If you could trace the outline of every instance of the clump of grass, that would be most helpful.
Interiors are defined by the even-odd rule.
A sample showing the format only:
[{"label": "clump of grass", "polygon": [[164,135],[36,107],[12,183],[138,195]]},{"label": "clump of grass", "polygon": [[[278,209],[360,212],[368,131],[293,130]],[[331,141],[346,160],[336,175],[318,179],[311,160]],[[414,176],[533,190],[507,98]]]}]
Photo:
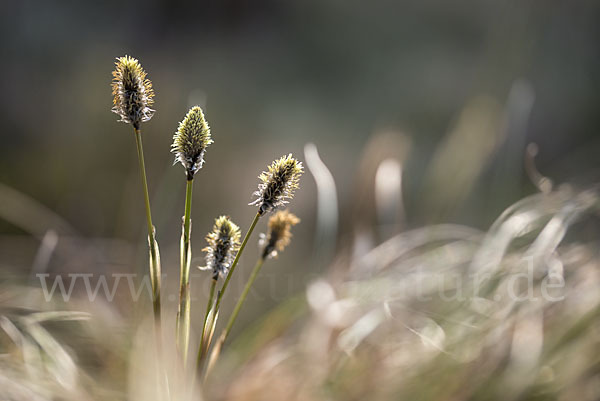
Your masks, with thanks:
[{"label": "clump of grass", "polygon": [[[508,208],[486,232],[460,225],[432,225],[412,229],[333,265],[302,293],[290,298],[259,319],[222,353],[205,387],[205,399],[234,400],[333,400],[364,399],[383,401],[396,399],[433,400],[508,400],[571,399],[593,401],[597,398],[598,328],[600,317],[598,235],[589,237],[590,224],[600,210],[600,195],[597,188],[578,190],[560,188],[545,194],[533,195]],[[64,309],[65,305],[47,304],[36,289],[0,286],[3,301],[0,308],[0,398],[17,400],[90,399],[100,400],[131,399],[138,390],[132,383],[143,386],[149,379],[141,361],[127,351],[131,340],[107,331],[119,326],[117,316],[102,322],[101,313],[91,310],[94,319],[72,326],[64,320],[87,318],[84,313],[46,313],[50,310]],[[516,298],[510,296],[511,278],[532,270],[531,287],[515,284]],[[544,282],[555,286],[550,299],[544,295]],[[85,362],[90,349],[94,350],[93,363]],[[263,239],[261,251],[266,246],[269,233]],[[27,303],[29,310],[16,307]]]},{"label": "clump of grass", "polygon": [[[302,163],[290,154],[274,161],[259,177],[261,182],[255,194],[258,198],[250,204],[258,206],[258,210],[241,244],[239,228],[224,216],[217,219],[212,233],[207,236],[207,268],[213,271],[212,282],[198,350],[197,366],[202,367],[203,358],[210,346],[221,302],[242,253],[260,217],[287,203],[298,187],[299,178],[303,171]],[[206,149],[213,141],[203,110],[198,106],[194,106],[187,113],[174,135],[171,150],[175,155],[175,162],[184,166],[187,182],[180,250],[180,280],[179,303],[176,321],[176,345],[182,356],[184,368],[186,366],[189,344],[191,313],[190,265],[191,261],[191,220],[193,183],[195,175],[203,166]],[[126,56],[118,59],[113,82],[113,111],[120,116],[122,121],[133,125],[138,151],[145,201],[150,247],[150,269],[152,280],[155,318],[158,331],[157,340],[160,344],[160,267],[158,247],[152,222],[140,131],[140,123],[150,120],[154,112],[151,108],[154,94],[151,83],[136,59]],[[270,231],[272,238],[265,248],[262,260],[275,253],[275,248],[282,249],[289,240],[289,226],[296,224],[295,215],[279,213],[270,225]],[[249,287],[258,273],[258,264],[224,334],[224,339],[238,313]],[[225,275],[224,284],[213,302],[217,281],[220,275]]]},{"label": "clump of grass", "polygon": [[[349,399],[390,400],[549,400],[562,399],[593,400],[597,399],[600,307],[597,240],[580,234],[598,230],[577,231],[577,224],[597,218],[600,208],[600,194],[597,187],[585,189],[539,185],[542,192],[522,200],[508,208],[486,232],[459,225],[433,225],[402,232],[373,247],[357,246],[304,291],[275,308],[227,349],[223,345],[265,261],[280,254],[290,242],[291,228],[300,220],[288,211],[278,211],[270,217],[266,234],[260,236],[260,256],[218,341],[213,346],[207,372],[214,369],[206,386],[223,400],[345,400]],[[21,400],[138,399],[184,399],[188,382],[177,392],[151,392],[150,396],[136,397],[136,386],[144,388],[151,378],[145,365],[154,358],[161,371],[171,373],[163,355],[147,355],[142,344],[137,355],[128,349],[139,340],[116,336],[119,320],[81,323],[73,331],[59,332],[67,320],[83,320],[96,313],[56,311],[65,305],[47,304],[33,288],[17,288],[0,284],[0,399]],[[256,200],[251,203],[259,208],[240,245],[240,228],[224,215],[218,218],[207,237],[206,268],[213,273],[196,366],[199,373],[210,349],[222,298],[242,253],[260,217],[286,204],[293,196],[304,168],[291,154],[274,161],[261,176]],[[153,89],[138,61],[128,56],[118,59],[113,81],[114,111],[134,128],[146,207],[156,338],[160,344],[160,259],[152,223],[139,124],[152,118]],[[193,107],[180,124],[171,149],[185,169],[187,185],[181,244],[181,295],[176,340],[185,360],[189,341],[189,277],[191,250],[191,184],[196,173],[202,166],[206,147],[213,141],[201,108]],[[83,353],[94,347],[93,364],[86,365]],[[225,281],[214,300],[219,277]],[[141,326],[139,339],[152,332]],[[165,391],[178,386],[166,384]]]},{"label": "clump of grass", "polygon": [[[484,400],[595,399],[598,361],[596,349],[600,344],[596,334],[600,317],[598,253],[594,248],[598,236],[591,240],[578,228],[600,212],[600,195],[596,189],[574,191],[563,187],[550,193],[533,195],[508,208],[486,232],[459,225],[431,225],[403,232],[346,262],[340,262],[337,269],[311,284],[305,293],[277,307],[252,328],[223,355],[211,378],[214,393],[227,400],[339,400],[356,399],[383,400],[399,399],[422,400]],[[225,372],[238,378],[232,383],[222,379]]]}]

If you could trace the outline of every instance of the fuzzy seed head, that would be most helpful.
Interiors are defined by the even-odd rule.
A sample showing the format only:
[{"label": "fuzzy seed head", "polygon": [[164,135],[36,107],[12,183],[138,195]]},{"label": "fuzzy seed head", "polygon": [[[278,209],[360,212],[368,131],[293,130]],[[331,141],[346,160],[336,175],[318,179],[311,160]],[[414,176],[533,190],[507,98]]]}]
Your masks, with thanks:
[{"label": "fuzzy seed head", "polygon": [[204,116],[202,109],[198,106],[194,106],[188,112],[184,118],[179,124],[179,126],[173,138],[172,148],[171,152],[175,154],[175,163],[179,162],[184,166],[188,180],[193,179],[194,175],[202,166],[204,162],[204,154],[207,148],[213,141],[210,134],[210,128]]},{"label": "fuzzy seed head", "polygon": [[117,58],[115,70],[112,72],[113,78],[112,86],[113,104],[112,111],[121,117],[120,121],[132,124],[137,130],[142,122],[150,121],[155,111],[150,108],[154,101],[154,93],[151,81],[146,78],[146,73],[141,66],[137,59],[127,56]]},{"label": "fuzzy seed head", "polygon": [[268,229],[267,234],[261,234],[261,236],[259,244],[263,247],[263,251],[262,255],[263,259],[276,257],[278,253],[282,252],[291,241],[291,227],[299,223],[300,219],[286,209],[281,211],[277,211],[274,215],[270,217],[268,224]]},{"label": "fuzzy seed head", "polygon": [[213,278],[217,279],[219,275],[224,276],[228,273],[229,269],[240,246],[240,228],[235,224],[226,216],[220,216],[216,220],[212,231],[206,236],[206,240],[209,245],[202,250],[206,253],[206,267],[202,268],[213,272]]},{"label": "fuzzy seed head", "polygon": [[294,191],[298,188],[299,179],[303,171],[302,163],[294,158],[290,155],[284,156],[279,159],[274,161],[259,177],[261,182],[258,187],[258,190],[253,194],[259,197],[249,205],[259,205],[259,214],[262,215],[288,203],[288,199],[293,198]]}]

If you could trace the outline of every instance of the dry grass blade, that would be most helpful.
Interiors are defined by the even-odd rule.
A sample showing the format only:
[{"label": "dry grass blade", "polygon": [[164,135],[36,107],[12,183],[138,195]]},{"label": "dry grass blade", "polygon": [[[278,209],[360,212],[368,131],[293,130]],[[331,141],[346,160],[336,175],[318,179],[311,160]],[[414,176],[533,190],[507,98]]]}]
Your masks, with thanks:
[{"label": "dry grass blade", "polygon": [[[597,291],[600,280],[598,254],[591,248],[593,243],[579,241],[580,224],[586,225],[586,218],[597,213],[600,199],[596,190],[575,191],[564,189],[528,198],[508,209],[486,234],[461,226],[433,226],[400,234],[353,262],[353,268],[344,279],[319,282],[309,288],[307,298],[313,313],[298,328],[273,339],[243,364],[237,382],[219,382],[228,400],[280,399],[282,395],[295,400],[369,399],[374,400],[402,399],[423,400],[492,399],[519,400],[539,397],[594,400],[594,373],[599,362],[594,350],[600,345],[597,336],[600,296]],[[256,392],[268,386],[269,393]],[[222,375],[212,375],[215,381]]]}]

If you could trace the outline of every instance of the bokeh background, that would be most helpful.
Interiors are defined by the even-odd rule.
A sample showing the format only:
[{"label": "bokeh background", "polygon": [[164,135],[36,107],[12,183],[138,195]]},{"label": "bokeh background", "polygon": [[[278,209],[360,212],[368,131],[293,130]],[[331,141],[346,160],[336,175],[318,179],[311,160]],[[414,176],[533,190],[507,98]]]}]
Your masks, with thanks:
[{"label": "bokeh background", "polygon": [[[372,231],[372,243],[408,227],[437,222],[458,222],[486,229],[506,206],[538,190],[524,164],[527,143],[538,143],[536,168],[556,184],[584,185],[594,181],[599,174],[600,76],[600,5],[593,1],[321,1],[147,1],[142,2],[28,1],[2,1],[0,17],[0,106],[0,272],[6,278],[27,277],[32,272],[144,272],[146,268],[145,226],[133,132],[111,112],[110,80],[115,57],[127,54],[140,59],[156,91],[155,117],[142,127],[153,210],[166,273],[176,275],[185,180],[181,166],[173,166],[169,146],[178,123],[192,104],[204,106],[215,142],[207,152],[206,163],[195,183],[193,218],[193,248],[197,258],[215,216],[227,213],[245,230],[255,211],[247,205],[257,184],[256,176],[275,158],[291,152],[304,161],[304,145],[313,142],[335,179],[339,202],[339,224],[334,243],[317,241],[317,187],[307,170],[291,209],[302,218],[292,245],[265,274],[271,278],[258,284],[253,307],[242,319],[251,320],[265,306],[302,289],[334,259],[323,248],[345,251],[359,230]],[[382,177],[401,166],[402,206],[391,222],[374,215],[376,174],[380,161],[391,158],[397,161]],[[43,254],[39,245],[50,229],[58,235],[54,252]],[[254,262],[256,246],[243,259],[245,266]],[[391,223],[388,231],[377,231],[376,226]]]}]

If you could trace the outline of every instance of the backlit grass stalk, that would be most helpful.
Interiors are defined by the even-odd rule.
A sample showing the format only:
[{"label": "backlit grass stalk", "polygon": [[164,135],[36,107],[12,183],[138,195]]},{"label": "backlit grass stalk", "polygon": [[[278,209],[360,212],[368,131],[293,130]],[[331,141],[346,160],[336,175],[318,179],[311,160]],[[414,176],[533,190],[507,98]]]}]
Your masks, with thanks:
[{"label": "backlit grass stalk", "polygon": [[[249,204],[252,205],[257,205],[258,209],[238,251],[215,303],[213,314],[218,314],[221,302],[233,274],[248,241],[260,218],[264,215],[288,203],[288,199],[293,198],[294,192],[298,187],[299,179],[303,171],[302,163],[294,158],[290,154],[273,161],[267,170],[259,175],[260,182],[258,188],[253,194],[258,198]],[[210,368],[214,363],[219,353],[226,336],[226,331],[220,337],[214,349],[206,373],[208,375]],[[233,316],[228,325],[230,329],[252,283],[248,283],[245,293],[239,301]],[[252,282],[258,273],[262,264],[262,261],[254,268]],[[200,372],[202,359],[200,354],[198,361],[198,372]]]},{"label": "backlit grass stalk", "polygon": [[190,286],[190,276],[191,248],[190,244],[191,238],[191,207],[192,201],[193,179],[187,181],[186,188],[185,210],[184,214],[180,247],[180,289],[179,298],[180,302],[177,317],[177,345],[182,355],[185,364],[188,349],[191,311],[190,306],[191,301]]},{"label": "backlit grass stalk", "polygon": [[[262,214],[257,213],[254,218],[245,236],[226,277],[224,284],[219,292],[214,306],[212,310],[213,318],[218,314],[222,298],[237,265],[240,257],[252,233]],[[212,336],[209,340],[207,337],[206,343],[204,347],[200,347],[197,360],[197,374],[201,374],[204,359],[208,352]],[[209,366],[207,367],[206,374],[209,372],[215,358],[211,356],[211,361],[209,361]],[[218,350],[213,348],[213,354],[218,354],[220,351],[220,347]],[[211,310],[207,308],[207,314],[205,318],[205,323]],[[222,344],[221,337],[220,337],[217,345]]]},{"label": "backlit grass stalk", "polygon": [[196,367],[198,371],[200,371],[205,355],[210,343],[218,315],[217,309],[213,307],[214,295],[219,277],[225,275],[229,272],[236,253],[240,248],[240,232],[239,227],[235,224],[226,216],[221,216],[216,219],[212,230],[206,237],[208,246],[203,249],[206,253],[206,266],[201,268],[203,270],[208,270],[212,271],[212,279],[209,297],[203,322],[199,348],[197,356]]},{"label": "backlit grass stalk", "polygon": [[152,289],[152,296],[155,325],[157,329],[157,342],[160,343],[161,313],[160,300],[161,276],[160,256],[157,242],[155,238],[155,231],[152,220],[143,149],[140,127],[141,123],[149,121],[155,112],[149,107],[153,105],[154,95],[151,81],[146,78],[146,73],[136,59],[128,56],[117,58],[112,83],[113,106],[112,111],[121,117],[120,121],[133,125],[136,143],[146,214],[150,260],[149,266]]},{"label": "backlit grass stalk", "polygon": [[204,162],[204,154],[208,146],[213,142],[210,135],[210,128],[204,116],[202,109],[198,106],[193,106],[181,122],[173,138],[172,151],[176,155],[175,163],[179,162],[184,166],[187,181],[185,207],[182,228],[180,255],[180,281],[179,304],[176,324],[177,346],[182,355],[184,366],[186,363],[189,344],[191,309],[190,276],[191,250],[191,213],[193,184],[195,173],[201,169]]},{"label": "backlit grass stalk", "polygon": [[[149,250],[149,267],[151,282],[155,337],[158,359],[162,360],[161,282],[161,269],[159,248],[155,236],[155,227],[153,226],[142,141],[140,127],[141,123],[149,121],[155,112],[149,107],[153,105],[154,95],[151,81],[146,78],[146,74],[137,59],[127,56],[117,58],[112,84],[113,106],[112,111],[121,117],[120,121],[131,124],[134,130],[146,215]],[[160,393],[168,394],[168,380],[165,373],[158,367],[159,388]]]},{"label": "backlit grass stalk", "polygon": [[259,175],[260,183],[257,190],[253,193],[258,198],[249,204],[252,205],[258,205],[259,209],[252,222],[248,231],[245,236],[239,251],[228,273],[215,305],[215,311],[219,310],[220,304],[235,269],[238,263],[245,246],[251,235],[260,217],[273,210],[288,203],[288,199],[293,198],[294,192],[298,187],[299,178],[303,172],[303,168],[302,163],[294,158],[290,154],[274,161],[264,172]]},{"label": "backlit grass stalk", "polygon": [[261,239],[260,243],[263,248],[260,256],[256,263],[241,295],[220,338],[220,341],[225,341],[238,315],[251,287],[256,279],[266,259],[276,257],[279,251],[281,253],[291,240],[291,227],[300,221],[295,215],[286,210],[279,211],[269,219],[268,230],[267,235],[261,235]]},{"label": "backlit grass stalk", "polygon": [[146,175],[142,141],[139,129],[135,129],[135,134],[140,172],[145,205],[148,233],[150,272],[152,291],[153,311],[155,319],[155,324],[159,333],[157,341],[161,342],[161,271],[160,256],[158,244],[155,238],[155,230],[152,221],[150,202]]}]

